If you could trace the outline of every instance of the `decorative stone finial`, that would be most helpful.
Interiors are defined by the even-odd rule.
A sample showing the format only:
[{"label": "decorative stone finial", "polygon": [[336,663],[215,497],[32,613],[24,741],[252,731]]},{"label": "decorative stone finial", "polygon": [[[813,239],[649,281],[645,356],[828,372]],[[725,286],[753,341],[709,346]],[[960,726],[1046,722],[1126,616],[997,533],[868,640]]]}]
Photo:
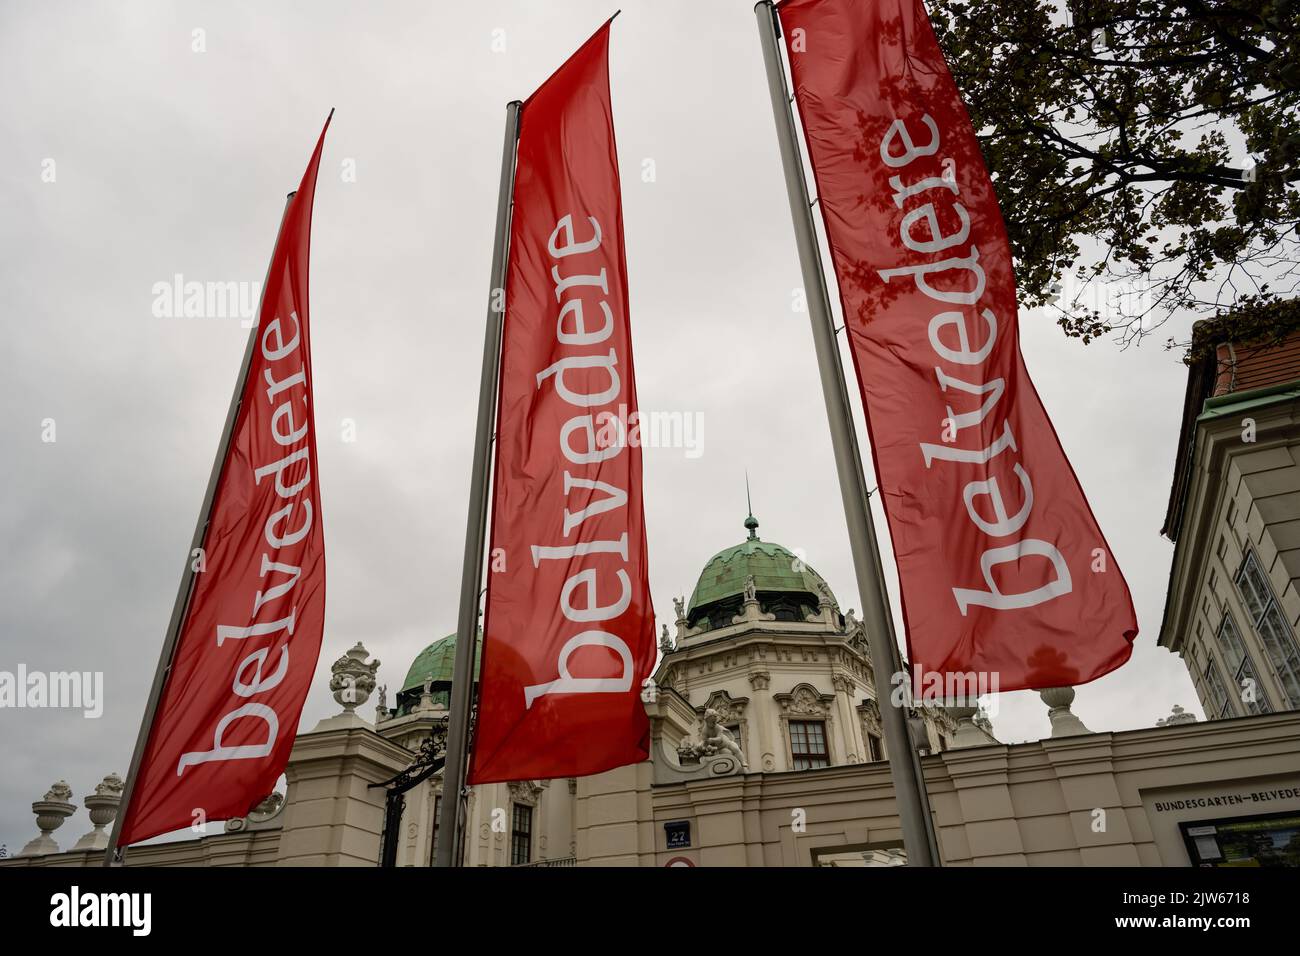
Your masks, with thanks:
[{"label": "decorative stone finial", "polygon": [[366,702],[376,686],[375,675],[380,664],[378,660],[367,662],[368,652],[359,641],[330,667],[332,675],[329,686],[336,700],[344,708],[340,716],[351,716],[357,708]]},{"label": "decorative stone finial", "polygon": [[975,701],[968,701],[966,706],[951,706],[944,708],[949,716],[956,720],[956,727],[949,742],[950,749],[960,749],[999,743],[991,732],[991,725],[987,717]]},{"label": "decorative stone finial", "polygon": [[366,661],[369,652],[359,642],[331,665],[331,676],[329,687],[335,699],[344,709],[338,714],[324,719],[313,728],[312,733],[370,727],[368,723],[355,711],[366,703],[376,686],[375,676],[380,664],[379,660]]},{"label": "decorative stone finial", "polygon": [[32,803],[32,810],[36,817],[40,835],[28,843],[20,852],[19,856],[36,856],[59,852],[59,847],[50,835],[77,809],[72,802],[72,790],[64,780],[54,783],[43,799]]},{"label": "decorative stone finial", "polygon": [[1169,717],[1157,719],[1156,727],[1174,726],[1198,722],[1195,716],[1185,710],[1179,705],[1175,704]]},{"label": "decorative stone finial", "polygon": [[1040,697],[1049,708],[1049,719],[1052,728],[1051,737],[1056,738],[1088,734],[1092,733],[1071,710],[1071,705],[1075,697],[1075,689],[1069,686],[1052,688],[1039,689]]},{"label": "decorative stone finial", "polygon": [[95,788],[94,793],[84,798],[83,803],[87,807],[93,828],[79,839],[72,850],[101,850],[106,848],[108,843],[108,835],[104,830],[118,815],[124,787],[123,781],[116,773],[110,773]]}]

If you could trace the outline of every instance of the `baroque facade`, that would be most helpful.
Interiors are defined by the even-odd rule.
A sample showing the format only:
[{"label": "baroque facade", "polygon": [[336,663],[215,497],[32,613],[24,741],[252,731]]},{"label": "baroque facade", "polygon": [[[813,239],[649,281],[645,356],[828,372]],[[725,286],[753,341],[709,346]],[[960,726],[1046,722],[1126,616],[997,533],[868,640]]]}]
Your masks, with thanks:
[{"label": "baroque facade", "polygon": [[[792,552],[760,539],[751,515],[743,541],[709,559],[690,598],[675,601],[676,633],[662,635],[660,663],[642,693],[651,728],[651,759],[591,777],[492,784],[472,788],[467,803],[465,864],[473,866],[894,866],[906,862],[879,721],[882,693],[874,685],[861,622],[840,607],[827,583]],[[1074,688],[1043,689],[1052,731],[1047,740],[1001,745],[976,708],[919,708],[909,722],[920,756],[944,865],[1300,865],[1300,713],[1287,711],[1200,722],[1178,709],[1155,728],[1092,734],[1071,711]],[[331,667],[331,686],[343,710],[297,738],[286,772],[287,787],[217,834],[130,847],[126,865],[323,866],[429,866],[442,807],[442,781],[429,762],[446,722],[456,638],[449,635],[418,654],[392,702],[374,680],[379,664],[358,644]],[[41,835],[0,866],[78,866],[99,864],[121,781],[108,778],[86,802],[95,829],[61,852],[52,835],[76,809],[70,788],[62,781],[33,805]],[[373,721],[362,716],[374,692]]]}]

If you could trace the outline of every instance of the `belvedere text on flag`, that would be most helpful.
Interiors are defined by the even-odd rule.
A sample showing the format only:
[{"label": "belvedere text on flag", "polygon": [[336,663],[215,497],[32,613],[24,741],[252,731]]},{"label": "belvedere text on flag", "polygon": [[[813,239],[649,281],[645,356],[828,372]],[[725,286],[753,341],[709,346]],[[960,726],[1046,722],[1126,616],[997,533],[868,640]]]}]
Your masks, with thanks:
[{"label": "belvedere text on flag", "polygon": [[914,674],[972,672],[996,675],[1001,690],[1081,684],[1126,662],[1138,629],[1130,595],[1024,366],[1018,342],[1017,302],[1010,250],[997,202],[966,111],[936,41],[921,0],[785,0],[778,7],[797,99],[828,236],[900,576],[910,661]]},{"label": "belvedere text on flag", "polygon": [[639,693],[656,659],[642,505],[640,446],[623,436],[619,408],[637,409],[630,337],[620,189],[609,96],[607,23],[522,106],[502,343],[492,530],[478,716],[469,779],[471,783],[593,774],[648,757],[648,723]]},{"label": "belvedere text on flag", "polygon": [[297,192],[289,202],[274,253],[228,454],[222,465],[190,600],[123,820],[120,846],[205,821],[241,816],[267,796],[286,765],[321,644],[325,598],[325,567],[314,422],[308,312],[309,241],[316,179],[325,133],[324,129]]}]

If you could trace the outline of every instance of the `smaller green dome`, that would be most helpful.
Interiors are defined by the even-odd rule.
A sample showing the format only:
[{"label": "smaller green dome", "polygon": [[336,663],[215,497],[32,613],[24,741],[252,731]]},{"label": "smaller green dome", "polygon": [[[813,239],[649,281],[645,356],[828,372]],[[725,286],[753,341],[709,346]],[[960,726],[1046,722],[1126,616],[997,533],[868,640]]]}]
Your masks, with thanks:
[{"label": "smaller green dome", "polygon": [[[444,689],[452,684],[453,679],[457,637],[455,632],[432,643],[419,653],[410,666],[401,691],[421,690],[426,680],[432,680],[433,689]],[[482,632],[480,628],[477,639],[474,666],[475,678],[479,675],[482,647]]]}]

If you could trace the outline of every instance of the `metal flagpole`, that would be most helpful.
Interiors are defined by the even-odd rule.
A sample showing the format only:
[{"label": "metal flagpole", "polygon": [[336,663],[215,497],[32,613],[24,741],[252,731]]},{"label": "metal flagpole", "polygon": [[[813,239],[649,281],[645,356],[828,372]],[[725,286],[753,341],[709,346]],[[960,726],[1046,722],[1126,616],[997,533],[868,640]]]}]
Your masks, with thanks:
[{"label": "metal flagpole", "polygon": [[508,104],[491,272],[491,287],[486,323],[463,568],[445,765],[443,773],[442,808],[452,805],[454,814],[450,826],[439,826],[435,849],[435,866],[445,867],[461,865],[469,743],[469,722],[473,696],[474,666],[488,514],[488,500],[498,392],[500,352],[515,166],[522,103],[514,100]]},{"label": "metal flagpole", "polygon": [[[877,695],[890,694],[896,654],[888,598],[880,568],[880,558],[833,320],[825,276],[821,261],[796,129],[779,48],[779,24],[773,3],[763,0],[755,8],[802,273],[805,284],[818,364],[860,595],[864,606],[864,617]],[[903,708],[891,706],[888,699],[878,700],[908,865],[937,866],[939,858],[931,843],[928,801]]]},{"label": "metal flagpole", "polygon": [[227,458],[253,357],[261,312],[275,250],[278,246],[294,191],[287,195],[272,255],[261,290],[254,325],[250,330],[242,363],[226,418],[177,595],[124,786],[123,792],[103,861],[103,866],[122,865],[126,849],[118,847],[120,832],[133,795],[137,776],[190,602],[196,577],[195,565],[196,553],[205,543],[216,491],[224,464]]}]

